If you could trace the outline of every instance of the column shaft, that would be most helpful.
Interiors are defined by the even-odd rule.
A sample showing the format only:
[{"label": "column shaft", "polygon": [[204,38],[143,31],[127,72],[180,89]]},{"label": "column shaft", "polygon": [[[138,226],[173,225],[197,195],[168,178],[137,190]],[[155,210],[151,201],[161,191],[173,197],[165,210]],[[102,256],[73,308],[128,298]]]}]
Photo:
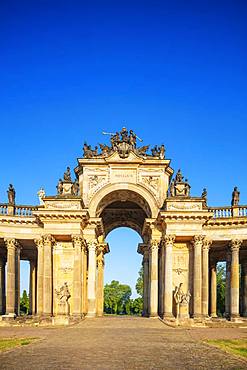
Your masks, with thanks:
[{"label": "column shaft", "polygon": [[247,317],[247,261],[243,261],[245,262],[242,265],[243,283],[243,316],[246,317]]},{"label": "column shaft", "polygon": [[150,316],[153,317],[157,317],[158,315],[158,255],[159,241],[157,240],[153,240],[151,241],[150,250]]},{"label": "column shaft", "polygon": [[16,248],[15,263],[15,312],[18,317],[20,314],[20,247],[17,246]]},{"label": "column shaft", "polygon": [[36,295],[35,288],[35,271],[35,262],[34,260],[30,260],[30,269],[29,286],[29,314],[34,316],[36,308],[35,305],[35,293]]},{"label": "column shaft", "polygon": [[232,254],[231,259],[231,318],[237,318],[239,315],[239,248],[242,242],[239,240],[232,240],[231,243],[231,250]]},{"label": "column shaft", "polygon": [[82,259],[82,248],[83,238],[80,236],[73,236],[72,241],[73,239],[74,251],[74,258],[73,279],[73,315],[77,316],[81,316],[82,312]]},{"label": "column shaft", "polygon": [[3,257],[1,257],[0,260],[0,315],[4,314],[4,299],[5,291],[4,293],[5,281],[5,262]]},{"label": "column shaft", "polygon": [[210,303],[211,301],[210,309],[210,313],[211,317],[217,317],[217,275],[216,262],[213,262],[210,267],[211,282],[210,297]]},{"label": "column shaft", "polygon": [[99,316],[103,316],[104,304],[104,256],[102,251],[98,257],[97,266],[98,266],[97,285],[97,315]]},{"label": "column shaft", "polygon": [[15,287],[15,283],[16,261],[16,243],[15,239],[7,239],[5,240],[7,247],[7,280],[6,301],[6,314],[15,315],[15,292],[16,294]]},{"label": "column shaft", "polygon": [[47,235],[43,237],[44,241],[44,267],[43,272],[44,270],[43,283],[43,314],[47,316],[53,315],[52,314],[52,262],[52,245],[54,240],[53,239],[51,235]]},{"label": "column shaft", "polygon": [[148,316],[148,296],[149,278],[149,256],[148,247],[145,247],[143,259],[143,316]]},{"label": "column shaft", "polygon": [[202,280],[201,282],[202,272],[201,264],[202,256],[202,246],[204,238],[202,235],[196,235],[194,238],[194,269],[193,300],[193,314],[194,318],[201,317],[202,311],[202,302],[201,298],[202,288]]},{"label": "column shaft", "polygon": [[43,312],[43,301],[44,281],[44,277],[43,279],[44,273],[44,256],[43,239],[36,239],[35,242],[37,246],[38,251],[37,270],[37,314],[42,316]]},{"label": "column shaft", "polygon": [[94,317],[96,314],[96,252],[97,242],[96,240],[92,240],[88,242],[88,254],[89,252],[88,261],[88,311],[87,316],[90,317]]},{"label": "column shaft", "polygon": [[228,319],[230,316],[230,299],[231,281],[231,255],[230,251],[227,251],[226,260],[226,277],[225,296],[225,315]]},{"label": "column shaft", "polygon": [[173,285],[172,287],[173,279],[172,280],[173,271],[172,267],[173,261],[172,252],[173,248],[173,244],[175,240],[175,236],[173,235],[166,235],[164,241],[165,252],[164,271],[164,278],[163,276],[164,282],[164,300],[163,309],[164,307],[163,317],[168,319],[173,317]]},{"label": "column shaft", "polygon": [[208,260],[209,248],[212,242],[208,240],[204,240],[203,244],[202,255],[203,264],[202,275],[202,313],[204,317],[207,317],[209,312],[208,311],[209,287],[209,278],[208,280],[209,274],[209,267]]}]

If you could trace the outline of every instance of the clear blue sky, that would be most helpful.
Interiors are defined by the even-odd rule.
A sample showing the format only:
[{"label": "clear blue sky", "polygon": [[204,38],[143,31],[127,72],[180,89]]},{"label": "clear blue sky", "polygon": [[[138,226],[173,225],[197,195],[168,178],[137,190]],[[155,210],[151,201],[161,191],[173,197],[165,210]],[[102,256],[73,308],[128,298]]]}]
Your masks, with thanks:
[{"label": "clear blue sky", "polygon": [[[0,10],[1,51],[0,66],[0,84],[1,164],[0,201],[5,203],[8,184],[13,183],[16,189],[18,203],[37,204],[37,191],[42,185],[48,194],[55,194],[57,181],[67,166],[76,167],[76,158],[82,155],[82,145],[85,140],[94,145],[106,139],[101,134],[102,130],[115,131],[121,129],[123,119],[127,127],[132,129],[143,138],[145,144],[165,143],[167,156],[172,159],[172,166],[176,171],[180,166],[192,185],[192,195],[200,195],[203,187],[207,187],[209,205],[229,205],[233,186],[239,186],[241,203],[247,204],[246,138],[247,100],[247,6],[245,1],[104,1],[24,1],[1,1]],[[116,249],[119,245],[119,232],[109,236]],[[133,276],[139,268],[138,261],[134,269],[126,267],[126,274]],[[113,265],[117,280],[119,266]],[[137,243],[134,235],[132,243]],[[110,254],[107,259],[110,265]]]}]

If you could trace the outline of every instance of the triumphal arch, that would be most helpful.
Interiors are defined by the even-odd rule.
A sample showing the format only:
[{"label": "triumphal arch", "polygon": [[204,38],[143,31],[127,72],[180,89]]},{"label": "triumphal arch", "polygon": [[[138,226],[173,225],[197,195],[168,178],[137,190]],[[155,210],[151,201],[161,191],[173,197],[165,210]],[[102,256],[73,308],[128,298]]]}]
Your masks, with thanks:
[{"label": "triumphal arch", "polygon": [[41,319],[50,320],[59,317],[81,318],[86,317],[103,316],[104,255],[110,251],[105,239],[110,231],[120,226],[127,226],[137,231],[143,239],[138,246],[138,253],[143,254],[144,280],[144,296],[143,315],[151,317],[159,316],[167,320],[171,320],[175,317],[205,320],[216,316],[216,263],[226,262],[226,279],[225,316],[232,320],[239,320],[241,316],[247,316],[247,206],[239,206],[239,192],[235,187],[232,198],[232,204],[226,207],[209,207],[207,203],[207,193],[205,188],[200,196],[192,196],[189,182],[183,176],[180,169],[174,176],[169,160],[166,156],[164,145],[156,146],[150,150],[148,146],[141,146],[135,133],[124,128],[118,133],[110,133],[110,141],[108,145],[100,144],[100,148],[84,144],[82,157],[78,159],[78,164],[72,176],[69,167],[57,184],[57,195],[46,195],[42,188],[39,192],[40,205],[35,206],[15,205],[15,190],[11,184],[8,191],[8,202],[0,205],[0,309],[3,319],[10,319],[19,315],[20,279],[20,259],[30,260],[30,314]]}]

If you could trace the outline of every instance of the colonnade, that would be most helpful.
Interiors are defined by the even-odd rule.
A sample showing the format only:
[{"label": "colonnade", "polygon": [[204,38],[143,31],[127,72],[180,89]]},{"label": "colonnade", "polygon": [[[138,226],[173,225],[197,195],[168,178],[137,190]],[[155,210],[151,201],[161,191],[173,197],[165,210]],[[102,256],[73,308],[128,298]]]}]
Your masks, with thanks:
[{"label": "colonnade", "polygon": [[[108,252],[108,247],[106,243],[97,241],[97,237],[77,235],[71,235],[74,253],[72,298],[73,302],[71,315],[79,317],[83,315],[92,316],[103,316],[104,288],[104,254]],[[141,243],[138,251],[143,254],[144,284],[144,293],[143,312],[145,316],[155,317],[159,315],[166,319],[173,318],[173,250],[176,237],[172,235],[165,235],[161,240],[157,238],[151,238],[149,243]],[[210,253],[212,246],[212,241],[207,239],[202,235],[196,235],[192,240],[193,257],[192,270],[193,281],[190,285],[192,303],[190,307],[190,316],[198,318],[217,317],[217,291],[216,268],[217,261]],[[37,259],[30,260],[30,286],[29,293],[30,301],[29,314],[36,314],[43,317],[49,317],[55,313],[54,296],[54,276],[56,272],[54,267],[53,250],[55,239],[49,234],[34,240],[37,250]],[[9,316],[20,315],[20,259],[21,245],[18,240],[8,237],[5,241],[7,253],[0,258],[0,312]],[[234,319],[239,317],[240,296],[241,294],[241,314],[247,317],[247,260],[241,261],[241,292],[239,268],[240,264],[239,253],[242,244],[242,240],[234,239],[229,242],[229,247],[226,252],[226,279],[225,312],[227,317]],[[7,269],[4,268],[7,261]]]},{"label": "colonnade", "polygon": [[[144,284],[144,303],[143,310],[145,316],[160,316],[165,319],[170,319],[174,317],[173,312],[173,295],[174,291],[173,278],[173,248],[175,240],[175,235],[165,235],[160,242],[151,240],[148,244],[140,244],[139,253],[143,254]],[[217,317],[217,285],[216,260],[210,260],[210,249],[213,242],[202,235],[195,235],[191,242],[193,250],[193,280],[190,285],[192,290],[191,295],[192,303],[190,312],[190,316],[197,319],[212,317]],[[235,239],[230,241],[227,251],[226,262],[226,286],[225,307],[226,317],[233,319],[237,319],[240,315],[239,307],[240,297],[239,250],[243,241]],[[241,263],[242,289],[242,316],[247,316],[247,260]],[[159,276],[160,282],[157,281],[157,276]],[[156,303],[159,295],[159,304]],[[156,293],[159,288],[159,294]],[[158,274],[158,266],[160,270]],[[160,248],[160,253],[157,252]]]}]

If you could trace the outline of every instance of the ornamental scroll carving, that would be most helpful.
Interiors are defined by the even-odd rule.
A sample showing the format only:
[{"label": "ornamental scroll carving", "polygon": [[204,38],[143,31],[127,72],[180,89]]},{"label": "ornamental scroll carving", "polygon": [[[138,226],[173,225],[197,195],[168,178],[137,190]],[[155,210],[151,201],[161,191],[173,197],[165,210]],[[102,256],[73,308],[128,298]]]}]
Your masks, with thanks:
[{"label": "ornamental scroll carving", "polygon": [[164,243],[165,247],[169,247],[167,246],[173,247],[174,242],[176,237],[175,235],[165,235],[163,241],[164,239]]},{"label": "ornamental scroll carving", "polygon": [[242,240],[238,239],[233,239],[232,241],[231,239],[230,246],[232,251],[238,251],[241,246],[242,242]]},{"label": "ornamental scroll carving", "polygon": [[45,208],[50,209],[65,209],[76,210],[80,210],[80,204],[78,202],[68,201],[62,201],[58,202],[50,201],[51,202],[47,201],[45,203]]}]

